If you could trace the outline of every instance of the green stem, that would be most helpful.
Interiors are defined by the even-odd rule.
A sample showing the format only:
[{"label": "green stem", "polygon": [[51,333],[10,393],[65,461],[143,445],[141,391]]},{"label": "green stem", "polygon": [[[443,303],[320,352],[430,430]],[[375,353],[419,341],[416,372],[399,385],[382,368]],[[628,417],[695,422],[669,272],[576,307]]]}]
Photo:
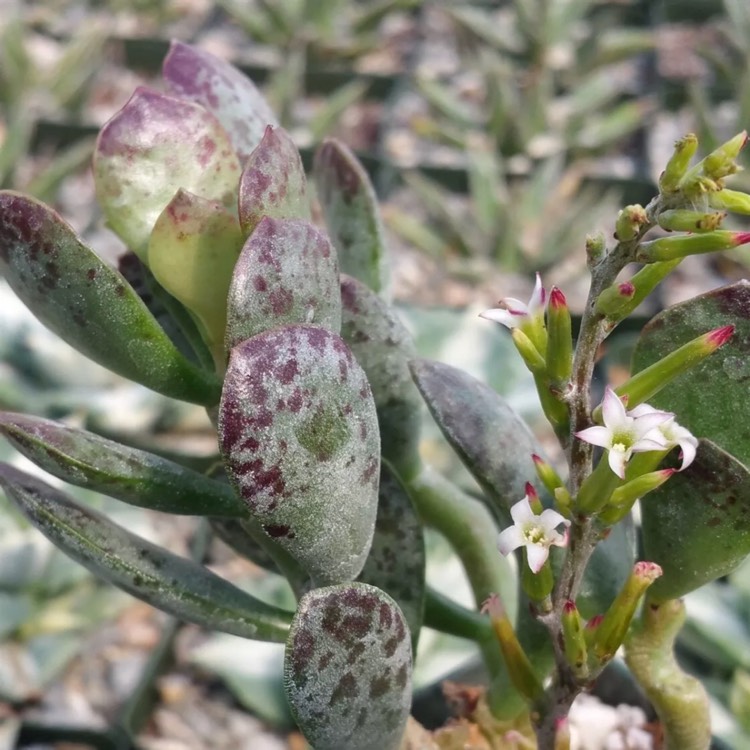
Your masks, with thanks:
[{"label": "green stem", "polygon": [[428,586],[426,592],[424,616],[424,625],[447,634],[480,642],[491,638],[492,634],[491,624],[488,618],[464,607],[438,591]]}]

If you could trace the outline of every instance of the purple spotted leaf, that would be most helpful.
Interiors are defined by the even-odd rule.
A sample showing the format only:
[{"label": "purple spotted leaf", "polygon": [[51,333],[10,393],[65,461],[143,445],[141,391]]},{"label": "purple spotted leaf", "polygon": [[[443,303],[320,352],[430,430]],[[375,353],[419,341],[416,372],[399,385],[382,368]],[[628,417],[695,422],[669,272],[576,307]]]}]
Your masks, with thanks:
[{"label": "purple spotted leaf", "polygon": [[53,210],[32,198],[8,191],[0,193],[0,270],[14,291],[44,325],[91,359],[121,375],[168,396],[209,406],[219,403],[220,385],[213,374],[206,373],[189,362],[177,349],[123,276],[101,260],[81,242],[69,225]]},{"label": "purple spotted leaf", "polygon": [[276,326],[297,323],[321,326],[338,333],[341,325],[341,301],[339,289],[337,258],[326,236],[309,222],[300,220],[263,218],[246,242],[234,270],[227,301],[226,347],[227,351],[246,339]]},{"label": "purple spotted leaf", "polygon": [[65,553],[99,577],[156,607],[179,618],[208,628],[258,640],[283,642],[287,634],[289,613],[261,602],[193,561],[178,556],[133,534],[96,511],[75,501],[66,494],[35,478],[7,464],[0,463],[0,483],[6,495],[36,528]]},{"label": "purple spotted leaf", "polygon": [[508,521],[510,508],[525,496],[525,483],[536,481],[536,473],[531,456],[542,453],[528,427],[502,397],[489,387],[461,370],[445,364],[425,359],[414,359],[410,363],[412,375],[433,417],[448,441],[491,499],[493,511],[501,521]]},{"label": "purple spotted leaf", "polygon": [[369,383],[350,350],[339,336],[321,327],[293,325],[279,327],[246,339],[231,351],[219,413],[220,446],[228,475],[257,522],[321,585],[352,580],[362,569],[372,541],[377,508],[380,444],[375,407]]},{"label": "purple spotted leaf", "polygon": [[408,627],[397,604],[381,590],[364,584],[348,584],[314,590],[301,599],[291,627],[285,653],[284,674],[285,691],[294,717],[308,742],[318,750],[399,750],[411,705],[411,683],[412,657]]},{"label": "purple spotted leaf", "polygon": [[162,72],[169,91],[176,96],[193,101],[201,105],[218,119],[230,137],[234,148],[243,163],[260,141],[267,125],[276,125],[277,121],[268,104],[250,79],[229,63],[205,51],[177,41],[172,41],[169,51],[164,61]]},{"label": "purple spotted leaf", "polygon": [[422,409],[422,399],[412,380],[408,362],[417,355],[411,337],[391,306],[363,283],[343,274],[341,282],[342,316],[341,334],[365,371],[372,388],[378,413],[383,455],[405,480],[414,476],[420,467],[419,444]]},{"label": "purple spotted leaf", "polygon": [[246,515],[246,510],[230,487],[171,461],[147,452],[125,446],[84,430],[72,428],[47,419],[0,411],[0,431],[16,449],[44,470],[66,482],[105,494],[133,505],[168,513],[240,517]]},{"label": "purple spotted leaf", "polygon": [[203,198],[219,201],[228,208],[235,210],[240,171],[240,163],[226,132],[214,116],[197,104],[141,87],[135,92],[125,106],[104,125],[98,136],[93,165],[97,196],[109,225],[134,252],[145,260],[149,235],[158,217],[180,187]]},{"label": "purple spotted leaf", "polygon": [[341,271],[361,281],[378,293],[384,293],[388,285],[388,272],[384,232],[374,190],[365,170],[352,152],[345,145],[334,139],[326,139],[315,155],[313,173],[318,195],[331,241],[338,252]]},{"label": "purple spotted leaf", "polygon": [[227,296],[234,267],[242,247],[242,237],[238,220],[218,202],[205,199],[180,189],[157,219],[149,240],[147,261],[156,281],[196,316],[203,339],[212,353],[218,370],[223,370]]},{"label": "purple spotted leaf", "polygon": [[662,566],[663,574],[649,589],[649,596],[657,600],[678,598],[734,570],[750,553],[750,471],[735,458],[708,440],[700,440],[695,461],[685,470],[674,474],[667,483],[641,501],[642,530],[644,557]]},{"label": "purple spotted leaf", "polygon": [[645,326],[635,349],[633,360],[633,371],[640,371],[689,341],[711,330],[730,324],[735,326],[734,334],[724,345],[682,375],[671,381],[648,402],[655,407],[676,413],[679,424],[690,430],[695,436],[709,439],[750,467],[750,400],[747,395],[750,378],[750,282],[743,280],[734,284],[716,289],[669,308],[656,316]]},{"label": "purple spotted leaf", "polygon": [[260,143],[250,155],[245,165],[240,179],[239,194],[239,219],[245,236],[249,236],[264,216],[279,219],[310,219],[310,209],[306,191],[306,178],[299,151],[285,130],[268,126]]},{"label": "purple spotted leaf", "polygon": [[398,604],[411,633],[413,647],[415,651],[424,615],[425,587],[425,549],[423,529],[410,498],[397,478],[387,467],[383,466],[380,480],[378,512],[373,543],[367,560],[358,580],[376,587],[388,593]]}]

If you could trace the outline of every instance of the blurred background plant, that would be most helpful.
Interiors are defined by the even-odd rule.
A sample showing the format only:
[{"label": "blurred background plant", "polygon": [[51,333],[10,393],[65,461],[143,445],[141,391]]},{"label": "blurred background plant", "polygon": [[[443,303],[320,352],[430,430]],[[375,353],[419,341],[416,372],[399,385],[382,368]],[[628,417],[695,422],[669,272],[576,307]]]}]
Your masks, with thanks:
[{"label": "blurred background plant", "polygon": [[[659,1],[537,0],[468,3],[409,0],[362,2],[162,0],[158,3],[57,1],[20,3],[0,13],[0,186],[21,189],[58,204],[78,228],[103,233],[87,177],[92,132],[121,105],[134,80],[148,83],[172,35],[200,44],[240,63],[259,82],[306,155],[321,136],[334,132],[360,153],[380,191],[394,255],[394,292],[415,332],[420,353],[459,365],[492,384],[534,423],[532,389],[522,377],[503,383],[492,363],[515,355],[490,332],[475,327],[467,306],[491,305],[504,295],[527,297],[518,280],[536,270],[567,289],[583,276],[585,234],[610,227],[616,205],[648,199],[658,164],[680,134],[694,129],[707,149],[746,126],[750,112],[750,6],[742,0]],[[46,349],[43,331],[15,318],[9,296],[2,294],[0,400],[2,407],[58,418],[66,415],[88,430],[164,452],[178,450],[201,434],[202,414],[94,372],[81,372],[82,361]],[[82,647],[84,638],[128,601],[91,585],[91,577],[48,556],[27,526],[2,508],[0,520],[0,638],[0,687],[11,648],[37,670],[29,693],[38,693]],[[689,621],[681,640],[682,658],[707,680],[716,701],[717,733],[739,749],[750,746],[750,568],[746,566],[688,598]],[[181,660],[182,675],[219,674],[257,715],[284,725],[283,703],[257,704],[258,687],[276,670],[259,655],[249,675],[234,658],[236,642],[201,639],[195,638]],[[684,263],[662,296],[671,303],[746,273],[750,259],[736,251],[734,263],[703,258]],[[58,624],[51,650],[35,644],[31,621]],[[602,366],[628,361],[630,343],[612,342]],[[422,447],[440,469],[440,441],[433,429]],[[24,701],[5,686],[0,700],[15,704]],[[152,513],[127,522],[159,527]],[[127,414],[130,435],[110,432]],[[23,576],[8,560],[30,560]],[[416,262],[402,260],[416,247],[422,254]],[[215,557],[231,570],[227,550]],[[446,672],[428,667],[429,680]],[[425,300],[444,309],[424,311]],[[445,567],[436,575],[451,580]]]}]

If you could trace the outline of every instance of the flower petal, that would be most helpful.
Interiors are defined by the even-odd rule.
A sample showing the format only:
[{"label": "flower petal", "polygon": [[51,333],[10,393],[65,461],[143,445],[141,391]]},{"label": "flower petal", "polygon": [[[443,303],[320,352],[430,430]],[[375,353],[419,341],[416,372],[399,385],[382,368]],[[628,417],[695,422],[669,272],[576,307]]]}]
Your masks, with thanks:
[{"label": "flower petal", "polygon": [[570,525],[570,521],[568,520],[558,512],[552,509],[545,509],[539,517],[538,524],[540,526],[544,529],[545,535],[551,535],[555,533],[558,526],[562,524],[566,526]]},{"label": "flower petal", "polygon": [[602,416],[604,424],[607,428],[612,429],[627,424],[629,420],[624,405],[613,389],[607,385],[602,402]]},{"label": "flower petal", "polygon": [[526,523],[534,522],[536,517],[531,507],[528,496],[525,496],[522,500],[512,506],[510,510],[511,517],[515,525],[521,526]]},{"label": "flower petal", "polygon": [[511,552],[520,546],[524,545],[526,541],[520,528],[514,525],[505,529],[499,534],[497,543],[498,549],[503,556],[507,556]]},{"label": "flower petal", "polygon": [[511,329],[517,327],[518,323],[518,318],[513,313],[506,309],[497,308],[493,308],[479,314],[479,317],[499,323]]},{"label": "flower petal", "polygon": [[696,456],[697,450],[697,440],[691,436],[692,440],[683,439],[678,443],[682,451],[682,461],[680,471],[682,471],[688,467],[692,463]]},{"label": "flower petal", "polygon": [[633,423],[633,429],[637,439],[643,437],[647,433],[674,418],[674,414],[662,411],[653,411],[637,417]]},{"label": "flower petal", "polygon": [[529,315],[533,315],[536,314],[544,309],[546,296],[546,292],[542,284],[541,278],[538,272],[536,276],[535,286],[528,304],[527,309]]},{"label": "flower petal", "polygon": [[616,475],[622,479],[625,479],[625,466],[630,456],[631,450],[625,450],[614,448],[609,450],[608,455],[608,462],[611,469]]},{"label": "flower petal", "polygon": [[612,431],[606,427],[600,426],[594,426],[575,433],[576,437],[591,444],[605,448],[609,448],[612,442]]},{"label": "flower petal", "polygon": [[539,572],[548,558],[549,553],[549,549],[546,545],[540,544],[528,544],[526,547],[527,560],[530,568],[534,574]]}]

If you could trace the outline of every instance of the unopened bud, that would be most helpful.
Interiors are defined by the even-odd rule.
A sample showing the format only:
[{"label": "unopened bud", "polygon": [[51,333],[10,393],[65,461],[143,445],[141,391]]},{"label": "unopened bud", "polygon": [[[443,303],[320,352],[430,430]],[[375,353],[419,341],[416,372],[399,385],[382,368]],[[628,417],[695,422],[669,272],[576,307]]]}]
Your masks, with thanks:
[{"label": "unopened bud", "polygon": [[675,209],[662,212],[658,218],[658,222],[661,227],[669,231],[702,232],[714,231],[719,228],[726,215],[724,211],[706,213],[684,209]]},{"label": "unopened bud", "polygon": [[720,190],[709,194],[708,199],[709,205],[713,208],[726,210],[735,213],[743,215],[750,215],[750,195],[739,191],[724,188]]},{"label": "unopened bud", "polygon": [[592,643],[593,656],[597,659],[599,665],[606,664],[614,655],[622,643],[641,599],[643,595],[650,585],[662,575],[662,568],[655,563],[642,561],[635,564],[632,572],[625,584],[604,616],[597,630]]},{"label": "unopened bud", "polygon": [[666,167],[659,180],[659,187],[662,193],[674,192],[685,175],[689,167],[690,162],[697,150],[698,142],[697,136],[693,133],[689,133],[675,143],[674,152],[668,162]]},{"label": "unopened bud", "polygon": [[625,517],[638,499],[655,490],[663,484],[675,473],[676,469],[670,468],[647,473],[627,482],[613,491],[606,508],[599,515],[599,521],[607,525],[614,525]]},{"label": "unopened bud", "polygon": [[563,637],[564,651],[567,661],[576,677],[583,680],[588,676],[587,647],[584,635],[583,621],[577,608],[573,601],[568,600],[564,603],[561,618]]},{"label": "unopened bud", "polygon": [[563,292],[556,287],[552,287],[547,312],[547,331],[548,335],[546,356],[547,372],[553,385],[560,388],[566,385],[572,372],[573,350],[571,315]]},{"label": "unopened bud", "polygon": [[750,232],[736,232],[725,230],[717,230],[709,233],[666,237],[641,244],[636,257],[636,262],[649,263],[657,261],[668,261],[686,257],[690,255],[702,254],[731,249],[750,241]]},{"label": "unopened bud", "polygon": [[601,233],[596,235],[588,235],[586,238],[585,251],[586,249],[587,263],[590,269],[596,266],[606,253],[606,248],[604,236]]},{"label": "unopened bud", "polygon": [[648,217],[644,208],[640,204],[628,205],[620,211],[617,218],[615,236],[618,241],[623,242],[633,240],[644,226],[648,224]]},{"label": "unopened bud", "polygon": [[537,454],[532,454],[532,458],[537,475],[542,483],[549,493],[553,495],[558,488],[563,486],[562,480],[552,466]]}]

